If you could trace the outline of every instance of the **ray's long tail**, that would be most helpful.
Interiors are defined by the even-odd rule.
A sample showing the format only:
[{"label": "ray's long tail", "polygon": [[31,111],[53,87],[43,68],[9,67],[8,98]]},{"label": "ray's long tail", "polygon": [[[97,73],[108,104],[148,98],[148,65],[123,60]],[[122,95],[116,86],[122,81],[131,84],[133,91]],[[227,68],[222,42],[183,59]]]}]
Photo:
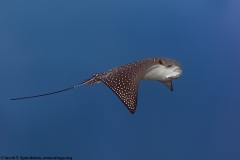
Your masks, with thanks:
[{"label": "ray's long tail", "polygon": [[38,95],[30,96],[23,97],[17,98],[13,98],[9,100],[19,100],[33,98],[44,96],[50,95],[58,93],[63,92],[74,89],[86,84],[89,85],[91,85],[99,82],[98,77],[97,79],[98,74],[93,74],[93,77],[83,82],[71,87],[57,91],[52,92]]},{"label": "ray's long tail", "polygon": [[57,91],[43,94],[31,96],[29,96],[18,98],[13,98],[10,100],[19,100],[23,99],[34,98],[38,97],[45,96],[58,93],[63,92],[76,88],[80,86],[81,85],[75,85],[77,86],[72,86],[72,87]]}]

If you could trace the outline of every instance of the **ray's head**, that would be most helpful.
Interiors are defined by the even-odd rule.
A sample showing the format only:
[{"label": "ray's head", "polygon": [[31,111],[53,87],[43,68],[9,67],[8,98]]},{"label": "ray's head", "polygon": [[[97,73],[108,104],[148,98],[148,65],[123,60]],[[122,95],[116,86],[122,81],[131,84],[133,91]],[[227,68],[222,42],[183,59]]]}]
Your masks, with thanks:
[{"label": "ray's head", "polygon": [[174,60],[169,59],[165,58],[161,58],[160,60],[159,58],[159,64],[163,67],[164,67],[163,73],[162,73],[164,77],[164,80],[168,81],[169,80],[176,79],[181,76],[182,72],[181,65],[180,63]]}]

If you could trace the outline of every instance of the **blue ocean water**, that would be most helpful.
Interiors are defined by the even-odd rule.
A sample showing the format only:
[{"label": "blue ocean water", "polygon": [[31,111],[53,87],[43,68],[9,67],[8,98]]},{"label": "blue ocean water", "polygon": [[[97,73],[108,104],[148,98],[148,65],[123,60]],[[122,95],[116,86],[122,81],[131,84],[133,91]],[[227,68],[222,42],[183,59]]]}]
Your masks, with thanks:
[{"label": "blue ocean water", "polygon": [[[112,1],[107,0],[99,1],[95,0],[85,1],[24,1],[0,1],[0,71],[1,75],[0,108],[0,156],[68,156],[74,159],[101,159],[130,160],[134,159],[143,160],[147,159],[210,160],[235,160],[240,159],[240,100],[239,95],[240,83],[239,64],[240,38],[240,1],[235,0],[205,1],[198,0],[194,1],[187,0],[179,1],[134,0]],[[91,86],[86,86],[64,93],[33,99],[17,101],[10,101],[11,98],[40,94],[66,88],[79,83],[91,77],[93,73],[100,73],[117,66],[148,57],[166,57],[179,61],[182,65],[183,75],[173,82],[174,91],[170,92],[162,83],[155,81],[141,81],[139,88],[138,103],[136,114],[132,115],[110,89],[102,83]]]}]

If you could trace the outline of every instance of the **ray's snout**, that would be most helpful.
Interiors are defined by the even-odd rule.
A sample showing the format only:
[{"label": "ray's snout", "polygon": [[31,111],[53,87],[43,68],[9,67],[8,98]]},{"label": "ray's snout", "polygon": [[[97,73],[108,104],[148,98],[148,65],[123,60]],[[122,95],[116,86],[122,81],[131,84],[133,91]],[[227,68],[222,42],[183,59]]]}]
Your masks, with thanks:
[{"label": "ray's snout", "polygon": [[175,69],[174,72],[175,73],[177,74],[177,78],[182,75],[182,69],[178,67],[178,68]]},{"label": "ray's snout", "polygon": [[166,79],[176,79],[182,75],[182,69],[180,67],[176,66],[172,72],[168,75],[167,74]]}]

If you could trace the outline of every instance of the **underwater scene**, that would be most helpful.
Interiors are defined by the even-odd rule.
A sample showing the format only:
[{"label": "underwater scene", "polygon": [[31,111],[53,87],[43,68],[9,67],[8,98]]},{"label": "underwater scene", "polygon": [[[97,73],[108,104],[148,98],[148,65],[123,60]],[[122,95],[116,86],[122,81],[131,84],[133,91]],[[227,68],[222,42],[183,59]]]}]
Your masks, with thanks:
[{"label": "underwater scene", "polygon": [[40,159],[77,160],[94,160],[98,159],[113,160],[240,160],[240,154],[240,45],[240,1],[236,0],[195,0],[172,1],[162,0],[134,0],[112,1],[108,0],[50,1],[0,1],[0,80],[1,84],[0,97],[0,159],[7,160],[13,159],[30,160]]}]

